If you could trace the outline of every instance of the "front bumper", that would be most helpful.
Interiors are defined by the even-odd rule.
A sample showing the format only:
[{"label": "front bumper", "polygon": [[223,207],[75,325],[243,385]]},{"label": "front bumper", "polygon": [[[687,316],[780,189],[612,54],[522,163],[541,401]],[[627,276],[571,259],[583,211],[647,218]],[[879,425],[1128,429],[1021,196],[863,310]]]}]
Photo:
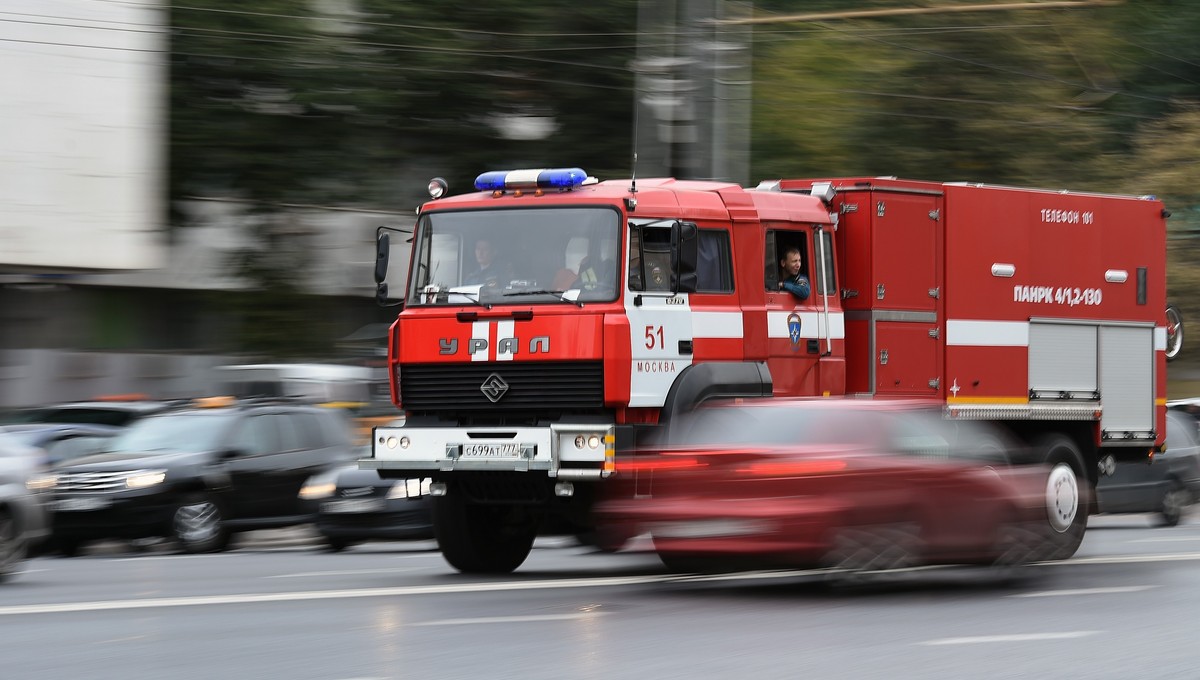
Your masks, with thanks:
[{"label": "front bumper", "polygon": [[372,439],[372,457],[359,460],[359,468],[398,471],[427,477],[429,472],[478,471],[513,472],[545,472],[548,476],[563,479],[598,479],[609,476],[614,468],[614,428],[610,425],[575,423],[564,423],[541,427],[481,427],[477,428],[447,427],[376,427]]},{"label": "front bumper", "polygon": [[139,493],[128,492],[87,494],[83,493],[55,494],[51,503],[53,534],[66,534],[87,538],[139,538],[169,534],[171,516],[180,499],[177,494],[165,489]]}]

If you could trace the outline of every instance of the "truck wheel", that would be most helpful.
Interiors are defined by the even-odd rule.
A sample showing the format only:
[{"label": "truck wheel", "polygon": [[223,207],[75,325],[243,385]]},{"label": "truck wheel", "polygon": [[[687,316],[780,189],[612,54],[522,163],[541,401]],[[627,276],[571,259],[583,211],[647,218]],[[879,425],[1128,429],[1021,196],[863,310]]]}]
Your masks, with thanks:
[{"label": "truck wheel", "polygon": [[1043,452],[1043,462],[1050,466],[1045,485],[1045,504],[1048,522],[1049,558],[1057,560],[1070,558],[1077,550],[1082,541],[1087,525],[1090,500],[1092,496],[1090,483],[1082,473],[1083,467],[1082,457],[1073,441],[1066,435],[1056,434],[1041,439],[1037,447]]},{"label": "truck wheel", "polygon": [[176,508],[172,515],[171,522],[172,536],[183,551],[190,553],[217,552],[226,549],[229,539],[229,532],[225,526],[220,508],[212,498],[203,494],[193,494],[185,498]]},{"label": "truck wheel", "polygon": [[1184,336],[1184,325],[1181,312],[1177,306],[1169,304],[1166,310],[1167,325],[1166,330],[1167,334],[1166,353],[1166,357],[1168,361],[1174,360],[1180,353],[1182,347]]},{"label": "truck wheel", "polygon": [[449,564],[460,572],[493,574],[510,573],[520,566],[529,555],[539,526],[538,515],[533,509],[523,506],[493,506],[470,503],[463,495],[453,493],[434,498],[432,511],[435,537],[443,556]]},{"label": "truck wheel", "polygon": [[1176,526],[1180,521],[1185,510],[1191,499],[1188,491],[1178,479],[1171,479],[1162,500],[1161,511],[1162,524],[1166,526]]}]

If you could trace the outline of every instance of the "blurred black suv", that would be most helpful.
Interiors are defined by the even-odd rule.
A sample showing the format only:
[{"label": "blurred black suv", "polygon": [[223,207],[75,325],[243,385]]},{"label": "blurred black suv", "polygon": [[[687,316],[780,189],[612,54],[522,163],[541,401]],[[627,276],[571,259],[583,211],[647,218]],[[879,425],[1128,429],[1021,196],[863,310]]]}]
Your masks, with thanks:
[{"label": "blurred black suv", "polygon": [[306,478],[358,458],[348,421],[339,411],[282,400],[241,400],[213,398],[141,418],[110,440],[102,452],[57,466],[53,494],[53,543],[62,554],[73,555],[88,541],[105,538],[170,537],[186,552],[210,552],[225,549],[233,532],[293,525],[312,521],[311,508],[303,507],[298,494]]}]

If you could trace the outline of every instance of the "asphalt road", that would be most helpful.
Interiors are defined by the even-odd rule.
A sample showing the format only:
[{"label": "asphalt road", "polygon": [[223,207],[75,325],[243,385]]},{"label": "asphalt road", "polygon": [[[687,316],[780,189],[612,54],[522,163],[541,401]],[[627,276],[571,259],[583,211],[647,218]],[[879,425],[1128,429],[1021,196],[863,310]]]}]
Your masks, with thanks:
[{"label": "asphalt road", "polygon": [[322,553],[306,531],[261,532],[226,554],[179,556],[148,545],[137,553],[120,544],[102,545],[81,558],[34,558],[23,573],[0,589],[0,679],[87,678],[352,680],[430,678],[519,678],[523,680],[578,678],[1077,678],[1200,678],[1200,648],[1194,641],[1200,595],[1200,521],[1198,512],[1177,528],[1153,528],[1149,516],[1096,517],[1078,556],[1066,562],[1035,566],[1027,580],[1010,585],[985,572],[961,569],[912,571],[878,587],[847,592],[820,587],[810,575],[776,572],[725,577],[673,577],[663,572],[653,554],[638,549],[613,555],[595,554],[562,540],[542,540],[525,565],[514,575],[486,579],[452,573],[430,543],[375,543],[340,554]]}]

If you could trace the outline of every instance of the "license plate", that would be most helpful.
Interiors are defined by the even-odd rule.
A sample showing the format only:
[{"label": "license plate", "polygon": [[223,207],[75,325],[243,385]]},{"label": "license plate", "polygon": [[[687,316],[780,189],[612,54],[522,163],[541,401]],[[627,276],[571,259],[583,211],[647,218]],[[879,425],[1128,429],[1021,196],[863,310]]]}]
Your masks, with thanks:
[{"label": "license plate", "polygon": [[522,454],[522,448],[520,444],[514,443],[478,444],[473,443],[462,445],[462,456],[476,458],[519,458]]},{"label": "license plate", "polygon": [[384,507],[384,501],[380,499],[348,499],[340,500],[328,501],[322,504],[322,511],[328,513],[363,513],[381,511]]},{"label": "license plate", "polygon": [[53,505],[53,509],[57,511],[72,512],[91,511],[103,509],[108,507],[112,504],[109,499],[101,497],[80,497],[78,498],[65,498],[56,500]]}]

